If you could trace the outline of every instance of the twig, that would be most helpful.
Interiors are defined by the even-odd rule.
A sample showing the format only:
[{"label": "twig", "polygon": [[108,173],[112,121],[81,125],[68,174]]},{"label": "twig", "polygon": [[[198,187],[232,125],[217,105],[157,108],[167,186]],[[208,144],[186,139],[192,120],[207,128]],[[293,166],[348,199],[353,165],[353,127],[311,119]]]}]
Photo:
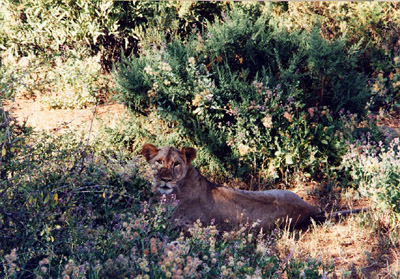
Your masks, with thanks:
[{"label": "twig", "polygon": [[4,215],[3,216],[11,218],[13,220],[21,225],[26,229],[27,229],[24,223],[17,218],[18,217],[13,216],[13,214],[5,211],[1,206],[0,208],[0,214]]},{"label": "twig", "polygon": [[79,172],[78,170],[78,175],[79,173],[80,175],[84,168],[84,163],[87,153],[88,146],[89,144],[89,140],[92,132],[93,124],[96,115],[97,109],[97,103],[94,109],[93,114],[93,115],[91,120],[89,132],[86,143],[85,147],[82,153],[81,166]]}]

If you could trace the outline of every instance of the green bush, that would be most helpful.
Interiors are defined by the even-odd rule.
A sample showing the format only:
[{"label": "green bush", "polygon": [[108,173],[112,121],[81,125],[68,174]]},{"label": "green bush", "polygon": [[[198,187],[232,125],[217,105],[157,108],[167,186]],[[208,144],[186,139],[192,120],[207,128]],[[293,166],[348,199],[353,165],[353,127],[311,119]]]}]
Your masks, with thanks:
[{"label": "green bush", "polygon": [[[277,67],[275,59],[275,48],[278,43],[274,39],[272,27],[268,24],[269,16],[261,16],[252,19],[252,15],[239,9],[236,9],[224,17],[222,21],[217,21],[213,23],[207,22],[207,27],[196,43],[200,45],[196,48],[200,51],[199,56],[207,56],[206,63],[212,70],[216,70],[216,66],[227,64],[232,71],[249,71],[250,78],[254,78],[257,72],[260,72],[263,68],[267,68],[271,73],[277,73]],[[291,46],[289,42],[285,42],[288,50]]]},{"label": "green bush", "polygon": [[[14,264],[2,262],[0,273],[7,278],[14,278],[13,271],[20,277],[26,277],[37,267],[44,258],[50,259],[50,266],[46,276],[59,277],[58,267],[63,264],[65,258],[78,253],[82,257],[91,256],[79,250],[82,243],[93,239],[87,233],[92,230],[97,236],[110,234],[114,230],[115,214],[139,209],[141,201],[149,198],[149,183],[138,175],[138,166],[132,160],[99,154],[94,157],[93,150],[90,146],[82,147],[81,142],[67,135],[62,138],[54,139],[47,137],[38,140],[33,147],[24,149],[20,152],[14,151],[12,163],[5,161],[5,178],[1,182],[0,209],[0,230],[5,233],[0,240],[3,255],[9,254],[16,247],[18,259],[14,259],[18,269],[9,270]],[[111,240],[103,240],[100,236],[95,245],[101,254]]]},{"label": "green bush", "polygon": [[254,23],[247,19],[249,15],[239,12],[235,12],[223,22],[217,23],[208,26],[203,52],[210,57],[212,66],[217,61],[221,61],[220,64],[227,63],[232,71],[247,71],[251,80],[265,68],[276,84],[281,83],[285,94],[290,94],[294,90],[301,90],[304,100],[308,106],[321,105],[329,106],[332,112],[336,113],[343,109],[359,113],[364,113],[364,106],[371,96],[367,88],[366,77],[359,69],[359,64],[363,51],[360,45],[356,44],[347,47],[347,41],[345,37],[330,41],[323,39],[320,34],[320,27],[315,27],[309,32],[289,32],[281,29],[274,25],[271,15],[260,16]]},{"label": "green bush", "polygon": [[399,20],[398,16],[399,10],[399,3],[383,3],[373,2],[369,3],[355,2],[322,2],[318,3],[304,2],[288,2],[285,9],[279,9],[275,8],[275,13],[281,12],[281,16],[274,19],[282,26],[289,30],[296,29],[301,29],[312,30],[318,21],[321,23],[323,36],[327,39],[339,38],[345,34],[350,38],[349,43],[353,43],[363,39],[366,45],[371,44],[372,47],[381,48],[384,43],[395,42],[394,38],[399,35],[391,30],[397,30]]},{"label": "green bush", "polygon": [[79,109],[94,105],[108,99],[111,90],[109,77],[101,73],[99,60],[99,56],[96,56],[80,59],[70,53],[69,55],[59,56],[51,56],[38,58],[33,56],[23,58],[13,62],[9,61],[2,67],[3,75],[1,79],[3,88],[0,89],[3,94],[13,98],[20,98],[22,97],[35,99],[50,108],[75,108]]},{"label": "green bush", "polygon": [[[12,119],[8,112],[4,110],[4,107],[0,106],[0,173],[0,178],[2,181],[6,180],[9,175],[20,170],[25,168],[28,164],[28,162],[22,165],[19,164],[15,161],[18,155],[19,154],[27,149],[26,142],[26,138],[31,132],[31,128],[19,125]],[[0,104],[2,102],[0,99]]]},{"label": "green bush", "polygon": [[[324,39],[331,41],[346,37],[345,44],[349,47],[356,42],[365,50],[362,54],[362,58],[358,63],[358,68],[365,72],[371,78],[372,84],[371,90],[374,97],[373,109],[385,106],[390,107],[394,105],[398,105],[398,88],[396,75],[398,66],[395,66],[397,60],[399,47],[399,18],[400,7],[398,3],[392,3],[372,2],[368,3],[356,2],[321,2],[317,3],[297,2],[288,2],[284,10],[279,7],[272,7],[274,15],[272,19],[282,28],[289,31],[298,30],[312,31],[318,23],[321,28],[321,33]],[[381,86],[385,83],[385,87]]]},{"label": "green bush", "polygon": [[[316,278],[314,279],[321,278],[328,278],[328,274],[332,273],[334,269],[334,266],[324,266],[320,261],[313,259],[307,259],[303,261],[300,261],[296,259],[291,260],[286,268],[287,270],[287,278],[311,278],[309,279]],[[322,275],[320,270],[322,267]]]},{"label": "green bush", "polygon": [[36,87],[35,94],[38,101],[51,108],[72,108],[79,109],[96,105],[109,94],[110,90],[106,76],[100,74],[100,70],[99,56],[96,56],[78,60],[74,57],[69,57],[64,60],[60,57],[54,59],[55,64],[54,67],[46,67],[41,78],[42,82],[40,88]]},{"label": "green bush", "polygon": [[143,30],[153,28],[157,32],[163,32],[165,26],[173,26],[166,32],[170,35],[175,34],[184,37],[194,28],[201,28],[202,19],[212,20],[214,15],[229,7],[229,4],[221,3],[212,3],[208,4],[195,2],[179,3],[147,3],[138,1],[122,2],[114,2],[99,0],[89,2],[85,1],[67,1],[61,2],[32,0],[16,1],[5,0],[0,5],[0,46],[5,51],[4,56],[22,57],[32,55],[52,54],[67,51],[71,49],[78,51],[81,58],[100,54],[100,64],[103,70],[110,71],[114,62],[119,61],[123,55],[135,54],[146,45],[146,38]]},{"label": "green bush", "polygon": [[87,2],[83,1],[70,1],[62,2],[27,0],[18,2],[12,1],[2,1],[0,8],[2,12],[0,34],[0,40],[2,47],[6,51],[5,55],[20,57],[31,55],[39,56],[68,51],[70,49],[78,50],[81,57],[101,53],[102,65],[104,69],[111,69],[109,58],[116,56],[116,52],[120,52],[122,46],[126,51],[133,48],[133,38],[129,30],[120,28],[124,24],[130,24],[126,20],[128,11],[123,10],[125,4],[116,2],[102,1]]},{"label": "green bush", "polygon": [[[344,110],[364,115],[366,111],[365,107],[371,96],[367,88],[367,77],[361,72],[359,72],[358,65],[363,53],[358,44],[352,45],[349,49],[345,49],[346,41],[345,37],[332,41],[326,41],[321,37],[319,28],[315,28],[306,39],[307,43],[306,54],[306,63],[305,67],[306,71],[300,78],[300,83],[304,91],[306,92],[305,97],[314,103],[329,106],[336,115],[340,110]],[[299,71],[305,72],[304,68]]]},{"label": "green bush", "polygon": [[310,33],[289,33],[268,25],[268,17],[260,17],[253,24],[244,12],[239,11],[227,16],[223,22],[209,23],[206,33],[190,37],[187,42],[173,41],[157,52],[149,51],[136,58],[132,58],[121,64],[115,76],[119,87],[120,99],[137,111],[144,113],[156,110],[160,116],[177,124],[194,145],[206,147],[215,157],[223,158],[234,175],[243,176],[251,172],[258,176],[259,172],[271,178],[284,177],[288,172],[299,171],[310,173],[339,164],[343,148],[339,140],[333,136],[336,130],[335,119],[339,112],[345,109],[363,113],[369,96],[364,75],[355,71],[359,50],[357,46],[346,51],[343,40],[328,42],[322,39],[317,28]]},{"label": "green bush", "polygon": [[377,206],[384,209],[388,209],[396,214],[398,219],[400,215],[400,189],[399,185],[400,179],[399,175],[400,171],[400,164],[399,160],[400,150],[399,138],[394,138],[387,148],[381,141],[376,147],[369,140],[357,144],[351,145],[343,160],[342,165],[346,172],[349,173],[352,180],[352,185],[365,195],[370,197],[377,202]]}]

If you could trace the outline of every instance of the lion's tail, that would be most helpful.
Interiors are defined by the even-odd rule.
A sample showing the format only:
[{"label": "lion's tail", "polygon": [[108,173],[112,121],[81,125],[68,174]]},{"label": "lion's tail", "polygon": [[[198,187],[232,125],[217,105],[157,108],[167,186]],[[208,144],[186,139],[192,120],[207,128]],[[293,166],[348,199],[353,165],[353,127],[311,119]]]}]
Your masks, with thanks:
[{"label": "lion's tail", "polygon": [[367,208],[354,209],[339,211],[329,213],[327,212],[322,212],[312,218],[316,221],[321,222],[332,219],[336,221],[337,221],[342,217],[348,216],[349,215],[361,213],[365,212],[369,210],[368,206]]}]

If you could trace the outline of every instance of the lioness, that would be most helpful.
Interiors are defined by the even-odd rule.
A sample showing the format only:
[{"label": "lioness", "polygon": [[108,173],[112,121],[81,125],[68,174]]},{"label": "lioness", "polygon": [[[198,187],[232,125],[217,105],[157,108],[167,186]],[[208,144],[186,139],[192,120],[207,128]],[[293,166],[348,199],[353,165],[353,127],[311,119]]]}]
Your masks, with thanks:
[{"label": "lioness", "polygon": [[150,144],[145,144],[142,148],[142,154],[150,165],[153,172],[153,189],[157,190],[162,194],[176,194],[178,204],[173,214],[173,219],[176,225],[185,227],[189,226],[199,219],[204,226],[212,223],[223,229],[231,229],[241,224],[247,223],[268,230],[277,224],[290,221],[291,225],[300,225],[314,217],[321,215],[321,211],[316,207],[302,200],[299,196],[292,192],[284,190],[248,191],[234,189],[211,183],[190,164],[196,158],[196,149],[188,147],[179,150],[173,147],[164,147],[160,149]]}]

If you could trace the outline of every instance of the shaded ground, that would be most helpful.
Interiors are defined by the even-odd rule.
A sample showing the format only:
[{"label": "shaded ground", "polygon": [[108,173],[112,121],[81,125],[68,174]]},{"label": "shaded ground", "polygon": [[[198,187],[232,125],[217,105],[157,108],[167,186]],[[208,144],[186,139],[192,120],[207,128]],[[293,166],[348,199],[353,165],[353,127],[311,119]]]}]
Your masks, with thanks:
[{"label": "shaded ground", "polygon": [[[382,234],[380,230],[359,226],[360,219],[350,217],[335,223],[328,222],[311,230],[290,232],[285,230],[278,240],[277,251],[283,258],[289,254],[299,257],[306,257],[319,258],[326,262],[333,262],[338,273],[345,278],[393,278],[386,275],[400,272],[400,248],[389,248],[390,234]],[[119,119],[129,114],[127,110],[122,104],[107,104],[85,109],[65,109],[49,110],[38,102],[26,99],[18,99],[14,102],[9,102],[5,106],[20,124],[24,122],[36,131],[44,131],[54,133],[62,133],[68,130],[89,130],[93,120],[93,130],[113,119]],[[329,212],[343,209],[369,207],[370,203],[367,199],[361,199],[350,189],[345,190],[341,188],[315,181],[303,181],[301,178],[289,184],[292,190],[311,203],[320,207]],[[381,128],[394,136],[400,136],[400,111],[381,116],[377,116],[378,124]],[[385,216],[371,216],[366,217],[378,219]]]}]

